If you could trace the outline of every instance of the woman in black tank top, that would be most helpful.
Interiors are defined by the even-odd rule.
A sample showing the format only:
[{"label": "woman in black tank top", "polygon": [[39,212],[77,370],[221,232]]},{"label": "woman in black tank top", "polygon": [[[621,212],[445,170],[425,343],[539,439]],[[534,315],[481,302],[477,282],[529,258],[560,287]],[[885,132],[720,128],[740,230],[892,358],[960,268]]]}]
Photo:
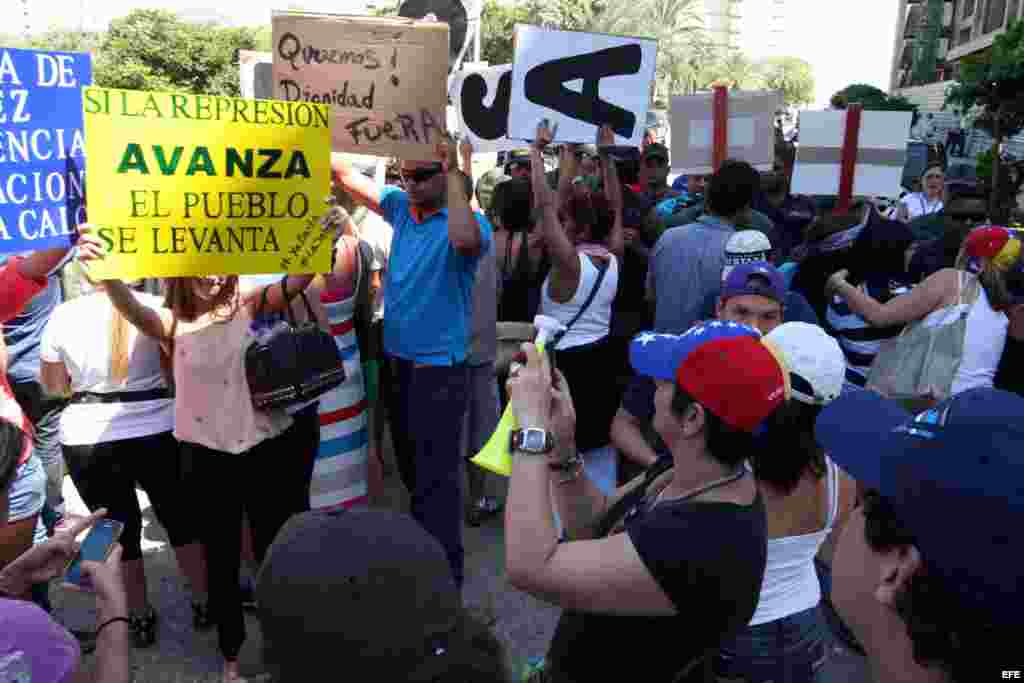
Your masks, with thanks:
[{"label": "woman in black tank top", "polygon": [[498,320],[504,322],[532,322],[539,308],[541,287],[550,267],[550,260],[542,244],[538,260],[535,246],[531,255],[530,234],[534,223],[532,215],[533,202],[530,181],[524,178],[517,178],[502,182],[495,187],[492,212],[504,234],[504,247],[499,255],[500,292],[498,306]]}]

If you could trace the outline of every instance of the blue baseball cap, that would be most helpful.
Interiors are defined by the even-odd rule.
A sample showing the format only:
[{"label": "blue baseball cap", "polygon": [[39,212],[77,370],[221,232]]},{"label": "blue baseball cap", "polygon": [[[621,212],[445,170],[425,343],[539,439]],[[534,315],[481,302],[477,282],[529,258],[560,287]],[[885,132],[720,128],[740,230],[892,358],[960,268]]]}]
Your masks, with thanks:
[{"label": "blue baseball cap", "polygon": [[790,395],[789,375],[779,354],[763,341],[758,330],[739,323],[724,321],[714,321],[694,326],[682,335],[642,333],[633,340],[630,347],[630,360],[635,370],[641,375],[672,382],[730,426],[752,432]]},{"label": "blue baseball cap", "polygon": [[984,388],[966,391],[913,417],[897,404],[869,391],[847,393],[823,409],[816,424],[816,436],[831,458],[864,486],[875,489],[892,504],[901,521],[916,539],[916,544],[931,573],[943,581],[962,609],[989,623],[1019,626],[1024,612],[1021,569],[1014,557],[1024,538],[1024,398],[1005,391]]},{"label": "blue baseball cap", "polygon": [[720,296],[723,301],[739,296],[757,295],[774,300],[782,304],[785,298],[786,292],[785,278],[777,268],[766,262],[750,262],[736,265],[730,270],[723,283]]}]

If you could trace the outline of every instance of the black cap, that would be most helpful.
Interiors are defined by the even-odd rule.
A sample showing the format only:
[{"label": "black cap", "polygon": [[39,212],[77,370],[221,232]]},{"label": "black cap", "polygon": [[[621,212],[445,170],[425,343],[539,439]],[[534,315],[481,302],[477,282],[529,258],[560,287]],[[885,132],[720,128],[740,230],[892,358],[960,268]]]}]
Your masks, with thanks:
[{"label": "black cap", "polygon": [[372,672],[374,681],[405,681],[411,672],[445,671],[447,667],[447,639],[461,616],[461,597],[452,577],[450,566],[440,544],[409,516],[385,510],[373,509],[331,512],[308,512],[292,517],[275,539],[260,571],[257,588],[258,612],[264,640],[264,661],[277,681],[317,681],[341,662],[352,671]]}]

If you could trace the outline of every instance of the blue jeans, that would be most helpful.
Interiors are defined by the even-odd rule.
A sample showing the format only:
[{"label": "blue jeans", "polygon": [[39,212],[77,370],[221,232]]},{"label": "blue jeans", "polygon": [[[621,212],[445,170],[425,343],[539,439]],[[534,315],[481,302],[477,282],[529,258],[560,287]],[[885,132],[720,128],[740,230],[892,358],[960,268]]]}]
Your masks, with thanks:
[{"label": "blue jeans", "polygon": [[461,434],[468,403],[470,368],[464,364],[452,366],[416,366],[413,362],[392,357],[393,379],[390,394],[390,418],[395,457],[400,476],[410,495],[412,515],[443,547],[451,567],[456,585],[461,587],[464,576],[464,549],[462,539],[462,479]]},{"label": "blue jeans", "polygon": [[64,399],[47,395],[40,382],[11,382],[11,389],[17,401],[34,427],[33,444],[33,454],[39,457],[46,476],[46,504],[49,509],[48,519],[57,521],[63,516],[64,504],[62,489],[65,470],[59,437],[59,423],[61,414],[66,404]]},{"label": "blue jeans", "polygon": [[[12,523],[24,520],[40,513],[45,503],[47,482],[46,473],[40,458],[35,455],[33,450],[33,455],[24,463],[18,467],[9,492],[9,501],[8,522]],[[46,540],[46,530],[41,521],[37,520],[33,542],[37,544]]]},{"label": "blue jeans", "polygon": [[715,672],[719,683],[824,683],[823,667],[829,654],[830,634],[820,610],[816,607],[769,623],[748,627],[732,640],[723,644],[715,664]]}]

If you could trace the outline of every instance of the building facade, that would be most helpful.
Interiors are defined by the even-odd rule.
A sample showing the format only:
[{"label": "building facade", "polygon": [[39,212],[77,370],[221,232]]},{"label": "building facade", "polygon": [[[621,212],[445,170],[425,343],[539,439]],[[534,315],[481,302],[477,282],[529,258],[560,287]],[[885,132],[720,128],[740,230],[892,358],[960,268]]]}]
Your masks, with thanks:
[{"label": "building facade", "polygon": [[[1003,32],[1011,21],[1021,18],[1024,7],[1022,0],[899,0],[899,9],[890,85],[892,91],[955,79],[959,61],[965,57],[990,48],[996,35]],[[934,64],[927,52],[934,38]],[[921,64],[922,59],[928,59],[926,66]],[[932,21],[941,15],[940,22]]]}]

